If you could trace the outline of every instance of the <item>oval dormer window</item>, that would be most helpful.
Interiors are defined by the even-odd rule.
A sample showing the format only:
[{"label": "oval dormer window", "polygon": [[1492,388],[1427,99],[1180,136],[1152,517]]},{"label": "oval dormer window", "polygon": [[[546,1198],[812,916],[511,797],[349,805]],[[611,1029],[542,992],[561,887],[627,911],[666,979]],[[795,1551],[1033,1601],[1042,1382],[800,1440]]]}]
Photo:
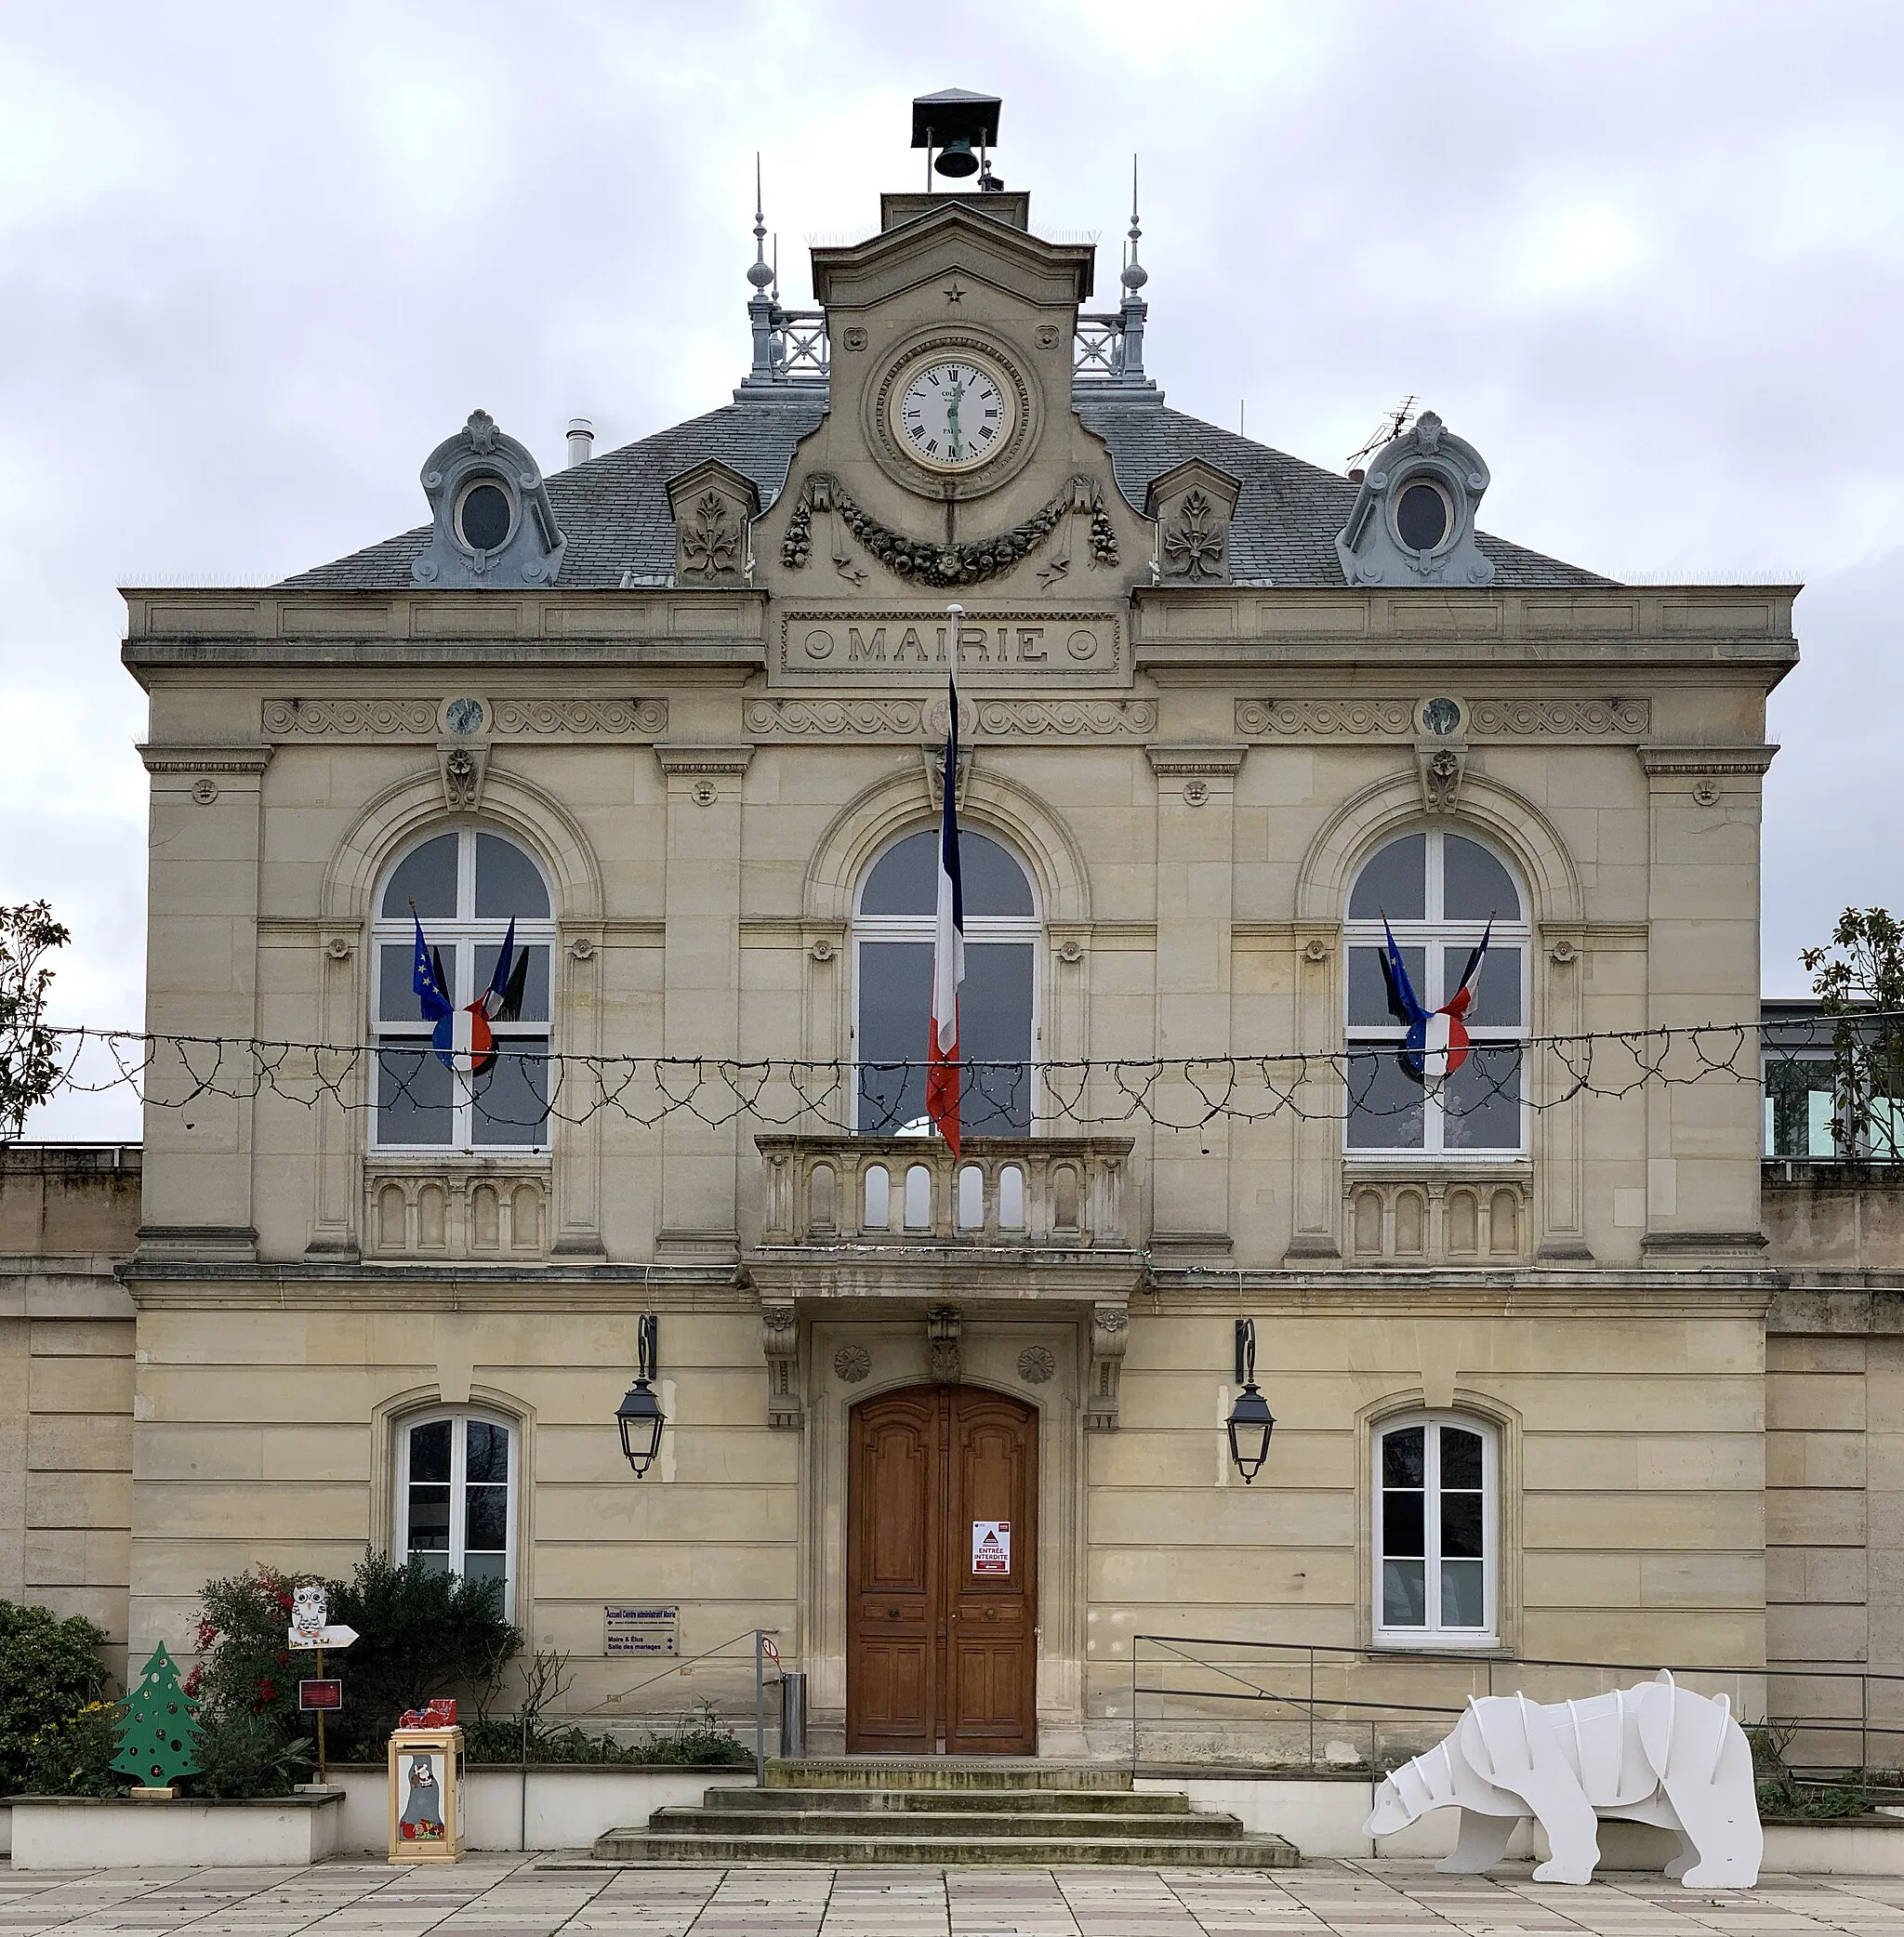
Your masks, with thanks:
[{"label": "oval dormer window", "polygon": [[457,506],[457,530],[464,544],[471,550],[482,552],[496,551],[507,542],[514,522],[514,502],[502,484],[485,478],[473,482],[463,492]]},{"label": "oval dormer window", "polygon": [[1438,484],[1419,477],[1407,483],[1396,498],[1395,515],[1396,532],[1402,543],[1411,550],[1426,553],[1442,546],[1453,525],[1451,507],[1446,494]]}]

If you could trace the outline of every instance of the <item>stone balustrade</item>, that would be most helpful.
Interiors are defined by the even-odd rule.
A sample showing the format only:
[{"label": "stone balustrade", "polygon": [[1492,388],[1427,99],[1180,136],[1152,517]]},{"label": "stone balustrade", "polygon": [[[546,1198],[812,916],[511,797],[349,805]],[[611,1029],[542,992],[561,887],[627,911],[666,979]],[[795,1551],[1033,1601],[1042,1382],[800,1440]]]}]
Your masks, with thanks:
[{"label": "stone balustrade", "polygon": [[938,1138],[773,1135],[756,1137],[766,1172],[762,1243],[767,1245],[889,1245],[893,1246],[959,1244],[1071,1249],[1122,1249],[1128,1245],[1126,1192],[1130,1138],[976,1138],[966,1140],[959,1159]]},{"label": "stone balustrade", "polygon": [[386,1258],[524,1259],[544,1258],[549,1244],[549,1188],[546,1166],[532,1170],[489,1162],[452,1163],[438,1159],[371,1159],[365,1168],[364,1255]]}]

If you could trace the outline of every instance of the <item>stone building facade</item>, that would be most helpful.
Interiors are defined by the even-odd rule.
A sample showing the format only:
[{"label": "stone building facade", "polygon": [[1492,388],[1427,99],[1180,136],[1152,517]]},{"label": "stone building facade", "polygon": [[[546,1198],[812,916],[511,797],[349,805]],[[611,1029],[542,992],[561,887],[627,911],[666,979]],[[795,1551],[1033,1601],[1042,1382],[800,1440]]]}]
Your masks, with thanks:
[{"label": "stone building facade", "polygon": [[[1344,478],[1170,410],[1145,367],[1136,228],[1115,308],[1091,311],[1095,250],[1046,240],[988,175],[980,191],[888,195],[866,240],[813,251],[816,313],[784,310],[756,264],[752,368],[730,405],[553,474],[479,411],[424,463],[428,523],[281,586],[129,590],[126,665],[151,695],[150,1029],[168,1036],[375,1048],[284,1051],[266,1083],[155,1068],[136,1244],[106,1234],[127,1167],[93,1164],[99,1233],[28,1239],[19,1205],[74,1158],[9,1159],[0,1357],[15,1424],[0,1441],[0,1588],[92,1613],[129,1647],[190,1653],[198,1584],[256,1561],[343,1573],[367,1544],[498,1577],[532,1643],[571,1654],[570,1707],[634,1720],[752,1688],[718,1662],[615,1706],[649,1665],[612,1651],[614,1606],[675,1610],[683,1657],[762,1626],[810,1679],[816,1745],[1078,1754],[1129,1746],[1133,1636],[1155,1634],[1715,1667],[1899,1659],[1869,1542],[1894,1514],[1894,1237],[1879,1216],[1822,1245],[1815,1178],[1762,1189],[1761,1099],[1747,1081],[1586,1082],[1529,1039],[1755,1022],[1765,697],[1795,664],[1791,587],[1621,586],[1486,534],[1483,457],[1430,414]],[[966,758],[957,775],[969,903],[967,1146],[917,1135],[932,843],[947,670],[957,660]],[[488,985],[506,930],[530,965],[480,1083],[441,1064],[412,987],[419,925],[460,1007]],[[1382,955],[1386,921],[1423,1007],[1447,1002],[1485,932],[1468,1063],[1438,1083],[1409,1067]],[[653,1469],[632,1476],[615,1430],[641,1312],[656,1314],[665,1430]],[[1266,1468],[1246,1486],[1226,1442],[1242,1317],[1277,1422]],[[748,1111],[707,1063],[792,1060]],[[979,1535],[1004,1522],[1005,1565],[982,1572]]]}]

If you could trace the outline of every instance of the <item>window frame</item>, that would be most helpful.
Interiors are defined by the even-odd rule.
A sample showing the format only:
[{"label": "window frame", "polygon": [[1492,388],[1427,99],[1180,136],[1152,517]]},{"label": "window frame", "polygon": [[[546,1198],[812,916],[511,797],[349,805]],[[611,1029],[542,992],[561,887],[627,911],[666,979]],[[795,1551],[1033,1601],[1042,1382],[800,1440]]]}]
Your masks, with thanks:
[{"label": "window frame", "polygon": [[415,1430],[440,1421],[451,1422],[450,1535],[448,1571],[461,1577],[467,1550],[467,1424],[479,1423],[503,1430],[509,1441],[509,1472],[506,1486],[506,1527],[501,1612],[506,1619],[512,1619],[518,1582],[523,1436],[521,1420],[483,1406],[437,1405],[398,1416],[391,1423],[393,1480],[391,1550],[399,1565],[410,1560],[410,1483],[411,1435]]},{"label": "window frame", "polygon": [[393,851],[377,877],[368,954],[366,1008],[371,1056],[367,1147],[376,1156],[453,1160],[547,1159],[552,1154],[552,1114],[546,1111],[539,1138],[532,1142],[475,1141],[475,1086],[452,1072],[451,1135],[442,1142],[386,1141],[381,1137],[382,1054],[386,1043],[412,1044],[430,1034],[426,1024],[381,1019],[382,951],[390,945],[414,949],[415,926],[410,915],[384,916],[384,899],[398,870],[419,850],[448,834],[457,837],[456,906],[470,913],[426,918],[425,939],[444,953],[454,984],[451,997],[458,1008],[475,999],[475,960],[481,947],[500,947],[512,918],[474,915],[477,837],[486,835],[509,846],[527,862],[543,886],[549,911],[548,916],[514,916],[516,946],[546,948],[549,966],[547,1019],[490,1024],[499,1047],[512,1039],[545,1039],[550,1059],[556,1054],[559,953],[554,884],[540,857],[515,833],[478,819],[434,822]]},{"label": "window frame", "polygon": [[[1041,1113],[1042,1086],[1038,1069],[1043,1017],[1045,918],[1036,874],[1014,845],[989,826],[959,830],[981,836],[1001,850],[1018,868],[1026,885],[1033,911],[1029,916],[1013,916],[965,915],[963,929],[967,947],[998,942],[1029,944],[1031,990],[1027,1134],[1037,1134]],[[871,916],[862,913],[863,897],[878,866],[894,848],[921,832],[936,832],[938,823],[905,826],[881,842],[862,865],[853,891],[851,934],[852,982],[850,1007],[851,1130],[861,1135],[860,1041],[864,942],[922,942],[929,945],[935,941],[936,916]],[[919,1056],[923,1061],[927,1048],[927,1016],[921,1016]],[[924,1132],[901,1127],[883,1135],[919,1135]]]},{"label": "window frame", "polygon": [[[1457,1411],[1419,1409],[1377,1419],[1369,1429],[1371,1503],[1369,1530],[1371,1645],[1388,1650],[1489,1650],[1501,1648],[1501,1555],[1504,1529],[1501,1497],[1502,1434],[1498,1423],[1479,1415]],[[1439,1429],[1451,1428],[1477,1435],[1482,1446],[1482,1570],[1485,1620],[1480,1629],[1448,1626],[1438,1619],[1442,1602]],[[1424,1430],[1423,1540],[1424,1606],[1436,1616],[1420,1627],[1391,1626],[1384,1619],[1384,1514],[1383,1446],[1390,1434],[1418,1429]]]},{"label": "window frame", "polygon": [[[1446,876],[1442,858],[1444,838],[1453,835],[1483,850],[1505,870],[1519,900],[1519,913],[1511,920],[1494,920],[1492,945],[1513,945],[1520,955],[1519,1022],[1512,1025],[1465,1024],[1474,1048],[1499,1044],[1521,1045],[1518,1139],[1514,1143],[1478,1147],[1448,1146],[1446,1137],[1447,1115],[1438,1088],[1422,1084],[1422,1140],[1415,1145],[1357,1145],[1352,1109],[1345,1107],[1342,1127],[1342,1155],[1356,1166],[1418,1166],[1422,1162],[1469,1167],[1526,1162],[1530,1153],[1529,1060],[1525,1049],[1533,1034],[1533,925],[1525,874],[1497,844],[1468,825],[1421,821],[1392,830],[1368,850],[1351,876],[1343,904],[1347,910],[1364,873],[1393,845],[1417,836],[1425,837],[1424,916],[1390,921],[1399,949],[1422,951],[1425,985],[1416,993],[1431,1011],[1447,998],[1441,983],[1445,950],[1473,950],[1488,928],[1487,918],[1450,918],[1442,914]],[[1353,1059],[1388,1043],[1399,1047],[1408,1033],[1401,1022],[1360,1023],[1351,1021],[1351,952],[1386,945],[1382,919],[1349,916],[1345,911],[1342,932],[1342,1024],[1343,1032],[1345,1096],[1353,1096]]]}]

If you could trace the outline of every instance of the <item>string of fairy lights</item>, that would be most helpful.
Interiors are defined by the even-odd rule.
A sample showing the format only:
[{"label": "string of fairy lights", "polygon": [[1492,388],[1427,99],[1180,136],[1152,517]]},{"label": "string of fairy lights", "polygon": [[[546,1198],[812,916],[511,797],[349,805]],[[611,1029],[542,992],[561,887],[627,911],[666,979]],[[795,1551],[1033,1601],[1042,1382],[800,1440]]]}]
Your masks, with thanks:
[{"label": "string of fairy lights", "polygon": [[[1429,1102],[1441,1113],[1451,1148],[1508,1111],[1551,1112],[1584,1097],[1617,1101],[1661,1086],[1831,1087],[1816,1074],[1832,1055],[1831,1026],[1773,1020],[1537,1036],[1474,1044],[1461,1066],[1440,1080],[1411,1066],[1398,1044],[1359,1042],[1327,1050],[1210,1056],[960,1063],[967,1132],[1197,1130],[1221,1122],[1412,1122]],[[518,1050],[504,1041],[483,1074],[453,1071],[430,1049],[75,1027],[51,1030],[60,1061],[56,1093],[135,1092],[146,1107],[183,1111],[215,1099],[373,1113],[405,1121],[473,1100],[497,1141],[538,1142],[545,1127],[612,1116],[646,1129],[683,1117],[714,1128],[748,1121],[763,1129],[847,1133],[916,1127],[927,1062],[773,1058],[607,1056]],[[1904,1017],[1865,1013],[1856,1022],[1861,1042]]]}]

